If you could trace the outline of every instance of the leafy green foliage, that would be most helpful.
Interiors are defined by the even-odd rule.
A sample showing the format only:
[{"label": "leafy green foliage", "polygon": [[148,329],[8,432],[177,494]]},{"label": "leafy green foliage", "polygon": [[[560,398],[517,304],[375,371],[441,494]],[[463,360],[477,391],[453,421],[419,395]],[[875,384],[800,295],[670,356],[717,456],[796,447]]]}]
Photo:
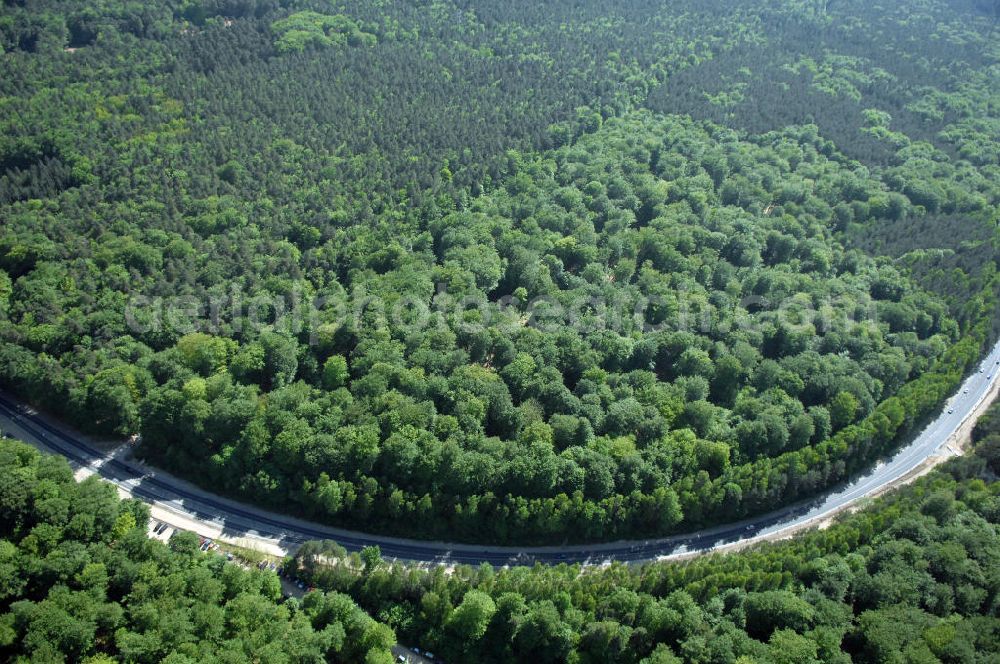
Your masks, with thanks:
[{"label": "leafy green foliage", "polygon": [[[0,126],[0,384],[105,436],[142,433],[141,455],[218,490],[335,523],[416,536],[511,542],[555,542],[653,535],[736,519],[811,495],[871,463],[935,409],[997,330],[995,103],[997,58],[985,15],[971,6],[929,0],[912,9],[861,2],[530,2],[330,3],[311,0],[180,0],[143,5],[110,1],[84,10],[65,0],[6,5],[0,25]],[[612,645],[622,637],[604,630],[592,638]],[[295,317],[309,301],[327,305]]]},{"label": "leafy green foliage", "polygon": [[[995,405],[977,425],[975,451],[822,530],[813,530],[786,542],[759,545],[749,550],[674,562],[585,567],[565,565],[506,569],[458,567],[448,574],[395,564],[366,579],[352,572],[331,543],[310,543],[294,561],[299,570],[320,586],[348,593],[390,623],[405,637],[454,662],[514,662],[523,661],[657,663],[716,661],[803,662],[988,662],[1000,656],[999,579],[996,572],[1000,553],[1000,483],[986,465],[995,451],[990,441],[1000,432],[1000,405]],[[318,565],[312,553],[321,550],[327,554]]]},{"label": "leafy green foliage", "polygon": [[274,23],[271,28],[277,36],[275,47],[279,53],[300,52],[308,48],[343,47],[348,45],[355,46],[371,46],[377,44],[377,37],[370,33],[362,31],[354,21],[342,14],[326,15],[311,11],[301,11]]},{"label": "leafy green foliage", "polygon": [[148,507],[133,500],[120,501],[113,487],[93,477],[77,484],[64,458],[44,456],[21,442],[4,439],[0,443],[0,504],[4,507],[0,525],[0,652],[6,658],[39,661],[196,661],[355,662],[386,655],[395,642],[393,630],[367,616],[349,597],[336,593],[311,592],[301,601],[283,601],[279,580],[273,572],[242,568],[214,554],[201,554],[194,533],[174,533],[168,547],[147,537]]}]

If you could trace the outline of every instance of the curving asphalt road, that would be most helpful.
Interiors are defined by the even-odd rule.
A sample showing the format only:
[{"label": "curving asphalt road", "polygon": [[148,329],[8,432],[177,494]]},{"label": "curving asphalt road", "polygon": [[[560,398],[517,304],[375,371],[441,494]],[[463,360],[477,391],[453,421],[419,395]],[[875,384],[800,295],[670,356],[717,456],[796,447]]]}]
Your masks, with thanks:
[{"label": "curving asphalt road", "polygon": [[221,539],[264,546],[287,553],[306,540],[333,539],[351,551],[378,544],[384,557],[441,564],[458,563],[504,565],[575,562],[601,564],[614,560],[634,562],[685,556],[775,537],[821,520],[873,494],[920,468],[929,457],[937,455],[985,398],[1000,374],[1000,341],[976,370],[967,378],[940,415],[906,446],[855,480],[813,500],[791,506],[745,521],[672,537],[601,544],[536,547],[501,547],[429,542],[367,534],[319,525],[217,496],[161,471],[129,459],[130,447],[124,444],[110,453],[101,452],[79,435],[6,395],[0,394],[0,429],[22,440],[61,454],[85,474],[96,473],[123,492],[153,505],[157,518],[183,530],[193,523],[214,531]]}]

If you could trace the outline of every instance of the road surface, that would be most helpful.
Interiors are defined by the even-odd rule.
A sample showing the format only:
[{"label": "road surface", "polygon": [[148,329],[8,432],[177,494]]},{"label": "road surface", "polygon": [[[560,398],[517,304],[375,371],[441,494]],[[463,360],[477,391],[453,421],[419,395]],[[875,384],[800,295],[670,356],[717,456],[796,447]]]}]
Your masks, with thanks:
[{"label": "road surface", "polygon": [[507,547],[429,542],[368,534],[319,525],[217,496],[169,474],[131,459],[130,446],[124,443],[109,453],[98,450],[89,440],[6,395],[0,393],[0,429],[17,438],[67,457],[80,477],[95,473],[116,485],[121,493],[149,502],[155,518],[171,526],[276,555],[286,555],[306,540],[333,539],[350,551],[377,544],[386,558],[441,564],[531,565],[536,562],[601,564],[615,560],[632,562],[682,557],[743,545],[765,539],[774,539],[822,521],[920,470],[931,457],[956,453],[948,443],[997,387],[1000,341],[973,374],[969,376],[936,419],[903,448],[856,479],[813,500],[740,522],[687,534],[656,539],[598,544],[537,547]]}]

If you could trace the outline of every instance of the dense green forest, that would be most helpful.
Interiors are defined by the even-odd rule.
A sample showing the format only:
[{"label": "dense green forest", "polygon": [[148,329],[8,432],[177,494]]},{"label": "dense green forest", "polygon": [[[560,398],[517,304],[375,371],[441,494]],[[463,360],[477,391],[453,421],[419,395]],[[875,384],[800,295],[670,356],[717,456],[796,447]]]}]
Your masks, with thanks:
[{"label": "dense green forest", "polygon": [[994,405],[975,428],[975,454],[956,458],[940,469],[822,530],[814,530],[784,543],[759,545],[747,551],[699,557],[689,561],[584,568],[566,565],[505,569],[458,567],[451,573],[384,563],[358,575],[356,565],[334,562],[344,551],[331,542],[306,543],[293,560],[300,574],[321,587],[347,593],[412,642],[431,648],[448,662],[572,662],[660,664],[726,662],[777,664],[908,662],[982,664],[1000,659],[1000,422],[1000,405]]},{"label": "dense green forest", "polygon": [[993,4],[972,1],[586,2],[175,0],[143,3],[4,0],[0,22],[0,385],[98,435],[141,435],[141,456],[214,489],[332,523],[413,536],[500,542],[554,542],[646,536],[736,519],[815,493],[872,462],[936,410],[997,332],[996,229],[1000,196],[1000,51]]},{"label": "dense green forest", "polygon": [[[93,477],[76,484],[66,462],[9,439],[0,440],[0,656],[16,661],[283,661],[385,662],[396,633],[452,662],[742,662],[802,664],[812,662],[992,662],[1000,653],[1000,407],[994,404],[973,431],[974,451],[833,525],[784,543],[760,545],[744,552],[702,557],[687,562],[586,568],[564,565],[514,569],[418,567],[382,561],[375,550],[349,557],[335,542],[306,542],[285,567],[319,588],[299,600],[282,601],[278,579],[273,572],[243,569],[215,554],[201,554],[192,533],[174,534],[168,546],[146,537],[148,509],[136,500],[118,500],[113,487]],[[377,616],[377,623],[355,601]]]},{"label": "dense green forest", "polygon": [[303,601],[284,600],[277,574],[227,562],[221,555],[200,553],[196,534],[176,532],[167,544],[147,538],[148,508],[135,500],[120,500],[113,486],[92,477],[78,484],[64,458],[44,455],[23,443],[0,439],[0,659],[16,662],[167,662],[174,664],[201,662],[332,662],[386,664],[394,660],[389,650],[396,642],[392,629],[368,616],[346,594],[313,592]]}]

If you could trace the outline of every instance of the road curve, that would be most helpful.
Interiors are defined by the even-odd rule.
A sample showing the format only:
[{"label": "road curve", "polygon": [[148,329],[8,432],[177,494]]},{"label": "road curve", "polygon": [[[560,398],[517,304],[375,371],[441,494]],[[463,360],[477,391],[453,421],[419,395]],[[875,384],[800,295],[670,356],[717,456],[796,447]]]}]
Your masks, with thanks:
[{"label": "road curve", "polygon": [[689,556],[776,537],[821,521],[919,470],[930,456],[938,455],[996,385],[1000,371],[1000,341],[946,404],[945,410],[906,446],[856,479],[817,498],[744,521],[681,535],[655,539],[597,544],[536,547],[506,547],[430,542],[361,533],[312,523],[217,496],[164,472],[129,459],[129,445],[122,445],[110,453],[100,452],[81,435],[64,427],[5,394],[0,394],[0,429],[30,443],[65,456],[81,475],[96,473],[118,487],[120,491],[151,504],[156,517],[172,526],[278,554],[290,552],[306,540],[333,539],[350,551],[378,544],[384,557],[440,564],[530,565],[537,562],[602,564],[613,560],[633,562]]}]

